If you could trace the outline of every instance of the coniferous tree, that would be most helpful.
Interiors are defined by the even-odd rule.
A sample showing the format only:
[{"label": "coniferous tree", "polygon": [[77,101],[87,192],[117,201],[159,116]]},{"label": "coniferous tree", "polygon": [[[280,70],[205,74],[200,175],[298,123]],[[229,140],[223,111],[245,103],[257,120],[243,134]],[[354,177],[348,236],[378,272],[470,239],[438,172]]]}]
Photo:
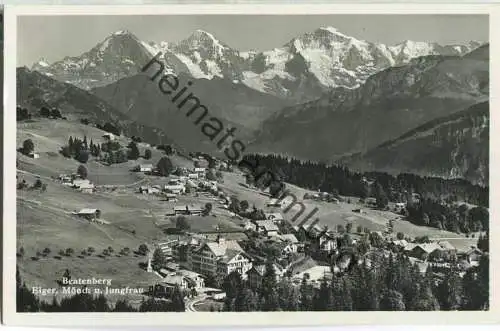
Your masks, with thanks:
[{"label": "coniferous tree", "polygon": [[140,157],[140,153],[138,148],[136,142],[133,141],[129,144],[128,159],[132,160],[136,160]]},{"label": "coniferous tree", "polygon": [[462,285],[462,281],[460,277],[456,268],[451,268],[446,271],[445,275],[445,279],[438,285],[437,292],[437,296],[440,306],[442,310],[458,310],[462,305],[463,290]]},{"label": "coniferous tree", "polygon": [[153,269],[158,271],[165,266],[166,262],[167,261],[165,256],[160,248],[158,248],[153,252],[153,256],[151,261],[151,265]]},{"label": "coniferous tree", "polygon": [[176,286],[173,291],[171,301],[172,299],[172,311],[179,312],[184,312],[185,310],[185,304],[183,295],[179,287],[177,286]]},{"label": "coniferous tree", "polygon": [[383,311],[403,311],[406,309],[402,294],[396,291],[392,290],[388,290],[382,297],[380,301],[380,309]]}]

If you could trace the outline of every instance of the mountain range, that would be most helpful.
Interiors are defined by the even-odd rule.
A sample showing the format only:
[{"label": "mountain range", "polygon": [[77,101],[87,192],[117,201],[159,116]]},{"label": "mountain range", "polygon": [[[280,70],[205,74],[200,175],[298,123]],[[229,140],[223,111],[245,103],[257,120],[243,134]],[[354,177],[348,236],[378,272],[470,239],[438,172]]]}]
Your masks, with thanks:
[{"label": "mountain range", "polygon": [[115,32],[84,54],[52,63],[40,61],[32,66],[32,70],[18,69],[29,88],[19,90],[21,102],[39,105],[39,99],[69,105],[72,112],[86,112],[88,107],[94,115],[111,117],[133,132],[142,130],[158,141],[168,139],[190,151],[214,152],[215,145],[166,97],[141,69],[158,53],[167,73],[176,74],[181,85],[192,81],[189,89],[210,111],[210,115],[221,120],[227,128],[235,127],[237,139],[247,142],[247,152],[280,154],[306,160],[345,164],[354,169],[384,171],[393,173],[408,172],[452,178],[461,177],[483,185],[488,184],[489,116],[489,45],[472,42],[461,45],[441,45],[434,43],[406,41],[393,46],[359,40],[345,35],[333,28],[327,27],[304,34],[275,49],[261,52],[235,50],[206,31],[198,30],[180,42],[143,42],[127,30]]},{"label": "mountain range", "polygon": [[78,56],[68,57],[50,64],[43,59],[34,64],[31,68],[59,80],[70,83],[85,89],[106,85],[122,78],[134,75],[154,56],[160,52],[168,70],[177,74],[184,73],[196,79],[224,78],[237,84],[242,84],[259,91],[298,102],[313,100],[324,92],[336,87],[357,88],[371,75],[387,67],[404,64],[417,57],[427,55],[462,55],[478,47],[480,43],[472,41],[462,45],[440,45],[436,43],[405,41],[395,45],[387,45],[360,40],[346,35],[331,27],[324,27],[309,33],[305,33],[274,49],[260,52],[235,50],[206,31],[197,30],[185,39],[178,42],[147,42],[139,39],[129,31],[117,31],[88,51]]},{"label": "mountain range", "polygon": [[484,45],[465,56],[427,56],[411,60],[407,65],[391,67],[373,75],[362,85],[355,89],[337,88],[317,100],[285,108],[266,120],[252,147],[256,151],[285,154],[300,158],[330,162],[348,154],[366,152],[382,143],[396,138],[426,122],[464,109],[476,103],[487,101],[489,96],[489,63],[488,59],[489,45]]}]

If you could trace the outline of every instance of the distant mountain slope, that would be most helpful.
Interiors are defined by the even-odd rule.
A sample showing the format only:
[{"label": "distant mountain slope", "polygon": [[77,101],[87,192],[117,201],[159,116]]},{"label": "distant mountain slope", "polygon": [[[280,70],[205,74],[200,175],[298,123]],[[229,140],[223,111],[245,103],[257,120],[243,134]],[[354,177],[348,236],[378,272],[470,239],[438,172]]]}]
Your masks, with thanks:
[{"label": "distant mountain slope", "polygon": [[79,56],[65,58],[52,64],[42,60],[34,64],[32,68],[57,79],[71,83],[85,89],[106,85],[122,78],[134,75],[154,56],[160,52],[167,69],[178,74],[185,73],[197,79],[206,79],[223,78],[231,82],[242,84],[256,90],[292,100],[301,102],[318,98],[323,92],[336,87],[354,88],[360,85],[371,75],[388,67],[407,63],[413,58],[426,55],[462,55],[479,46],[479,42],[471,42],[461,45],[439,45],[434,43],[407,41],[391,46],[364,41],[345,35],[331,27],[325,27],[296,37],[284,45],[265,51],[240,51],[232,48],[207,31],[197,30],[185,39],[178,42],[162,42],[158,43],[141,41],[129,31],[119,31],[112,34],[87,52]]},{"label": "distant mountain slope", "polygon": [[[206,79],[194,79],[188,75],[182,73],[178,76],[179,86],[178,91],[190,81],[192,83],[185,95],[191,93],[199,99],[200,103],[208,107],[212,116],[216,116],[220,119],[249,130],[257,129],[262,121],[289,104],[285,101],[273,96],[253,90],[242,84],[234,84],[229,80],[220,78]],[[100,97],[137,120],[144,120],[156,125],[162,125],[156,120],[158,113],[163,113],[173,97],[163,94],[159,89],[157,81],[153,82],[149,78],[156,72],[152,70],[131,77],[125,78],[113,84],[93,89],[92,93]]]},{"label": "distant mountain slope", "polygon": [[433,120],[409,132],[394,140],[385,143],[365,153],[347,158],[341,161],[351,168],[362,171],[382,171],[392,173],[408,172],[423,175],[430,175],[448,178],[463,178],[482,185],[488,185],[489,175],[489,103],[485,102],[474,105],[467,109],[443,118]]},{"label": "distant mountain slope", "polygon": [[[343,155],[366,151],[377,146],[386,141],[393,139],[426,122],[458,111],[479,102],[488,100],[489,90],[489,59],[476,59],[472,53],[469,57],[445,56],[428,56],[415,59],[406,65],[389,68],[372,76],[360,87],[356,89],[339,88],[315,101],[286,108],[264,122],[262,130],[251,146],[252,151],[263,152],[280,153],[306,159],[329,161],[334,160]],[[487,53],[488,47],[484,47],[481,51]]]},{"label": "distant mountain slope", "polygon": [[61,82],[51,78],[36,71],[32,71],[26,68],[17,68],[17,103],[22,106],[37,112],[41,107],[46,105],[59,108],[64,116],[77,119],[82,118],[86,118],[99,123],[109,122],[117,124],[122,128],[125,135],[130,136],[140,136],[146,141],[156,144],[161,143],[170,143],[172,142],[162,130],[144,125],[136,122],[107,103],[87,91],[78,88],[73,85]]},{"label": "distant mountain slope", "polygon": [[[162,93],[159,88],[158,83],[150,80],[152,74],[148,72],[123,79],[110,85],[93,89],[93,93],[138,122],[147,125],[157,127],[163,130],[179,144],[190,150],[199,150],[210,151],[215,148],[215,143],[211,141],[201,133],[200,125],[194,123],[201,114],[201,110],[188,117],[187,115],[193,104],[188,102],[180,110],[176,107],[185,97],[181,97],[176,103],[171,101],[172,97]],[[221,121],[225,129],[233,127],[237,129],[233,136],[238,139],[248,139],[264,120],[287,105],[282,99],[253,90],[242,84],[234,84],[226,79],[215,78],[211,80],[203,79],[194,79],[186,74],[180,74],[178,78],[179,82],[179,90],[191,80],[192,84],[184,95],[191,93],[200,100],[200,104],[206,106],[208,111],[206,119],[214,117]]]}]

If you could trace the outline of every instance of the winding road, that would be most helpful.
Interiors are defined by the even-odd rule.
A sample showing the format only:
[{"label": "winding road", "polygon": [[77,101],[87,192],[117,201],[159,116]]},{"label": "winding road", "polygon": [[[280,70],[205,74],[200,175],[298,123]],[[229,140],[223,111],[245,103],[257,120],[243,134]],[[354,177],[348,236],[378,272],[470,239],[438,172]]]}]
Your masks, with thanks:
[{"label": "winding road", "polygon": [[186,312],[195,312],[197,311],[194,306],[200,302],[206,299],[207,297],[206,295],[197,296],[197,297],[193,299],[187,299],[186,302]]}]

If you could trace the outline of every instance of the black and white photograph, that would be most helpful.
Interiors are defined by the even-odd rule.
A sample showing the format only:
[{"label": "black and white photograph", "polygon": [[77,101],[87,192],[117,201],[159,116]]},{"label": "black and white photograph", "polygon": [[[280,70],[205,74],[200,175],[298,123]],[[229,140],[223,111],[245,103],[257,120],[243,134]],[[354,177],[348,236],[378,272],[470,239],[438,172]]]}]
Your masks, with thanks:
[{"label": "black and white photograph", "polygon": [[7,220],[15,234],[15,300],[11,298],[17,313],[137,313],[152,312],[177,313],[191,320],[206,316],[223,319],[226,313],[384,312],[491,311],[490,268],[490,20],[488,13],[339,13],[249,14],[243,13],[177,14],[167,11],[97,13],[15,14],[15,104],[15,142],[9,142],[16,165],[10,174],[16,219]]}]

